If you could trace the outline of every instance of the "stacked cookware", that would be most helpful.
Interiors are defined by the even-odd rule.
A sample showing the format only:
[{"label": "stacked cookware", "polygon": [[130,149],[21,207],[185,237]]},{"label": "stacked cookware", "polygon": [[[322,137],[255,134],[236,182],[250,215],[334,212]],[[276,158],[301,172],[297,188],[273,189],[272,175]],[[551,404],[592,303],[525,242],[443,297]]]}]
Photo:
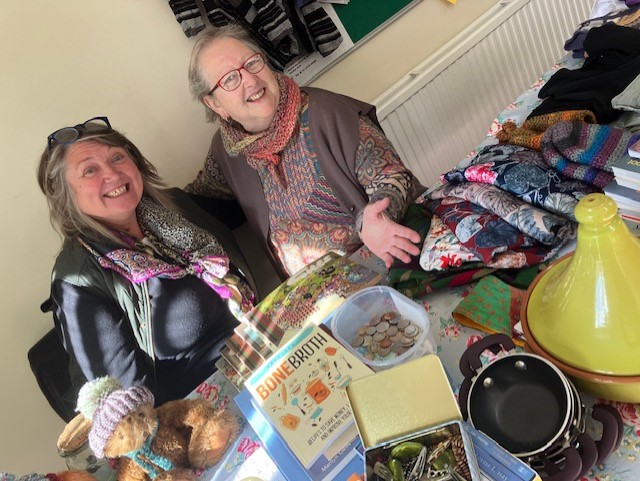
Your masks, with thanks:
[{"label": "stacked cookware", "polygon": [[[510,453],[526,462],[548,481],[573,481],[582,477],[597,463],[601,462],[619,446],[623,432],[622,420],[617,410],[611,406],[602,404],[594,406],[590,413],[592,418],[602,423],[602,438],[596,441],[586,431],[587,412],[579,394],[572,382],[554,365],[541,356],[524,352],[516,352],[514,343],[507,335],[495,334],[484,338],[469,347],[460,359],[460,369],[464,377],[459,394],[459,402],[462,414],[474,427],[491,437]],[[481,354],[487,350],[497,355],[493,360],[483,365]]]}]

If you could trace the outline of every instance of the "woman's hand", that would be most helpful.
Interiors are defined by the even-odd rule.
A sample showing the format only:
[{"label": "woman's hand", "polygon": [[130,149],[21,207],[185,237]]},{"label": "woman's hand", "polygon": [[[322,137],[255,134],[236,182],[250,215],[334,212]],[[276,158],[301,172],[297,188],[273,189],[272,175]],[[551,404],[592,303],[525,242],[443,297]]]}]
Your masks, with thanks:
[{"label": "woman's hand", "polygon": [[383,260],[387,268],[391,267],[395,258],[407,263],[411,260],[410,256],[420,254],[420,249],[416,244],[421,241],[419,234],[408,227],[395,223],[386,216],[385,211],[390,204],[390,198],[385,198],[366,206],[363,211],[361,237],[365,245],[375,254]]}]

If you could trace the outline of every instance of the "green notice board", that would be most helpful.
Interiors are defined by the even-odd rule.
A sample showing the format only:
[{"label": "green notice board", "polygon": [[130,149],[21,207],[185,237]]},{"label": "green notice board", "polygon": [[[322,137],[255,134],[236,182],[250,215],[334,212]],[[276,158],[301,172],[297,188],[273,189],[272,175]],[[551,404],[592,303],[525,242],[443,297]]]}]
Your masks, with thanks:
[{"label": "green notice board", "polygon": [[421,0],[350,0],[347,5],[333,4],[333,8],[349,34],[354,44],[356,44],[368,35],[389,21],[390,21],[404,9]]}]

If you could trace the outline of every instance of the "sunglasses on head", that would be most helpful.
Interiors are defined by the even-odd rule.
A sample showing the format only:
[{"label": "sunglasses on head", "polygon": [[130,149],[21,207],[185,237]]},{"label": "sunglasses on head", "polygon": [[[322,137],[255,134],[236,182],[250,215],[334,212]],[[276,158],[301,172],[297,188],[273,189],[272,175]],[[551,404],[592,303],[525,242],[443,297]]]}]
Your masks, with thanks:
[{"label": "sunglasses on head", "polygon": [[48,152],[50,153],[52,148],[57,144],[65,146],[73,143],[80,139],[86,132],[91,132],[108,129],[112,128],[107,117],[102,116],[92,118],[80,124],[78,124],[72,127],[66,127],[56,130],[48,136]]}]

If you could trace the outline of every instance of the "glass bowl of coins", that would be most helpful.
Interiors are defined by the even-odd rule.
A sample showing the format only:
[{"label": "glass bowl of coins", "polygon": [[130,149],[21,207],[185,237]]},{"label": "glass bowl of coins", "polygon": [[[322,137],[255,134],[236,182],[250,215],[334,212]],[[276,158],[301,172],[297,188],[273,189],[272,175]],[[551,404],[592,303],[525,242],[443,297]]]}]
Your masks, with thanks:
[{"label": "glass bowl of coins", "polygon": [[425,308],[388,286],[373,286],[361,290],[351,295],[336,311],[331,320],[331,330],[335,337],[347,348],[373,369],[377,371],[391,367],[410,359],[430,353],[435,353],[436,347],[430,328],[429,318]]}]

